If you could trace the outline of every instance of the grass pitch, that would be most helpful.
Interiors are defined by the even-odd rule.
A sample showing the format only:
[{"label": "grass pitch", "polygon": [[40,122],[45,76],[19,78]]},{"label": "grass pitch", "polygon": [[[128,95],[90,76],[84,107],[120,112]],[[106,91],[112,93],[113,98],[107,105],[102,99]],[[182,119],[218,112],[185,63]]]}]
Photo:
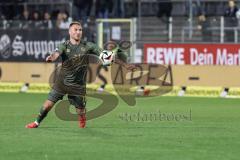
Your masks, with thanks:
[{"label": "grass pitch", "polygon": [[[47,96],[46,94],[30,94],[8,93],[0,93],[0,159],[3,160],[64,160],[68,159],[73,160],[91,160],[89,159],[120,160],[132,159],[141,160],[161,159],[168,160],[196,160],[209,159],[213,160],[226,159],[239,159],[240,155],[239,151],[240,143],[240,99],[235,99],[172,97],[159,97],[143,99],[138,99],[136,107],[130,107],[120,100],[118,107],[111,112],[99,118],[88,121],[87,128],[83,129],[78,128],[78,123],[62,121],[57,118],[53,109],[38,129],[25,129],[24,126],[33,120],[43,102]],[[179,115],[185,118],[179,120],[163,118],[162,119],[136,118],[139,113],[143,116],[152,113],[160,113],[167,115]],[[88,99],[88,106],[98,105],[99,101],[95,99]]]}]

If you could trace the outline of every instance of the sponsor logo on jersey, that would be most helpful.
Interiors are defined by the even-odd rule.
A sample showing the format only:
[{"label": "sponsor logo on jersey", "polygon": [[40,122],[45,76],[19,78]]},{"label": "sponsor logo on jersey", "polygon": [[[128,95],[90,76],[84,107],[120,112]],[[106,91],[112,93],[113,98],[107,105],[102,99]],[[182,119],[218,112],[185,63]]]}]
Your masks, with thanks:
[{"label": "sponsor logo on jersey", "polygon": [[86,48],[82,47],[81,46],[81,51],[84,52],[86,51]]}]

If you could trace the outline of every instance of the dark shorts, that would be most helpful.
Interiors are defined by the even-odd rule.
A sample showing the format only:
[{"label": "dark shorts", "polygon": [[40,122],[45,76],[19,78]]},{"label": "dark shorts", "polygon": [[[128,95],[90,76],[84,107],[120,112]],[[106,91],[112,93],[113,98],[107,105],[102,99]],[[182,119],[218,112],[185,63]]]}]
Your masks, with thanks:
[{"label": "dark shorts", "polygon": [[[71,105],[75,106],[77,108],[85,108],[86,104],[86,100],[85,96],[78,96],[68,95],[68,99]],[[49,100],[55,103],[59,101],[60,100],[62,100],[65,94],[60,93],[54,90],[51,90],[48,96],[48,100]]]}]

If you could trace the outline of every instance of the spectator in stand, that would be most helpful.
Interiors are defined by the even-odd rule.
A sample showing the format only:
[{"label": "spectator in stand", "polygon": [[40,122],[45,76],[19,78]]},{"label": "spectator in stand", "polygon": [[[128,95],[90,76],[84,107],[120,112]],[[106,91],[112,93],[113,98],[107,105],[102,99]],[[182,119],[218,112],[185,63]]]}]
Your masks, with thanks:
[{"label": "spectator in stand", "polygon": [[59,28],[60,24],[63,20],[62,12],[58,12],[56,17],[56,21],[55,26],[57,28]]},{"label": "spectator in stand", "polygon": [[21,24],[21,28],[23,29],[27,29],[29,26],[29,22],[30,18],[28,9],[24,9],[22,15],[20,16]]},{"label": "spectator in stand", "polygon": [[236,14],[238,10],[238,9],[236,5],[234,0],[229,0],[228,3],[228,8],[226,9],[224,14],[225,18],[225,27],[228,27],[225,30],[225,34],[226,42],[234,42],[235,37],[234,34],[234,27],[237,27],[238,25],[238,20],[236,16]]},{"label": "spectator in stand", "polygon": [[42,21],[40,17],[40,13],[38,11],[34,11],[32,16],[31,27],[36,28],[43,28],[42,23]]},{"label": "spectator in stand", "polygon": [[68,29],[71,22],[72,22],[72,18],[68,16],[70,15],[65,11],[66,12],[59,12],[58,16],[57,17],[57,23],[56,21],[57,25],[57,28],[62,29]]},{"label": "spectator in stand", "polygon": [[210,26],[211,28],[211,25],[209,19],[203,14],[201,14],[198,18],[199,21],[198,28],[201,32],[202,36],[201,34],[202,38],[202,42],[203,42],[207,43],[212,42],[212,32]]},{"label": "spectator in stand", "polygon": [[53,28],[53,24],[52,23],[50,14],[46,11],[44,14],[43,27],[43,28],[48,29],[52,29]]}]

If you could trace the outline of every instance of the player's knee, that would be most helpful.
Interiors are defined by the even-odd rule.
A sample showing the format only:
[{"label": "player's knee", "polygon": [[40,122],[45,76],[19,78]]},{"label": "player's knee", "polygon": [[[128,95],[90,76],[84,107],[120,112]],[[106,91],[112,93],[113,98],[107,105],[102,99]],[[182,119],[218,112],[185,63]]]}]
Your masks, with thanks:
[{"label": "player's knee", "polygon": [[43,103],[45,104],[43,105],[45,109],[49,110],[54,106],[54,102],[47,100]]}]

